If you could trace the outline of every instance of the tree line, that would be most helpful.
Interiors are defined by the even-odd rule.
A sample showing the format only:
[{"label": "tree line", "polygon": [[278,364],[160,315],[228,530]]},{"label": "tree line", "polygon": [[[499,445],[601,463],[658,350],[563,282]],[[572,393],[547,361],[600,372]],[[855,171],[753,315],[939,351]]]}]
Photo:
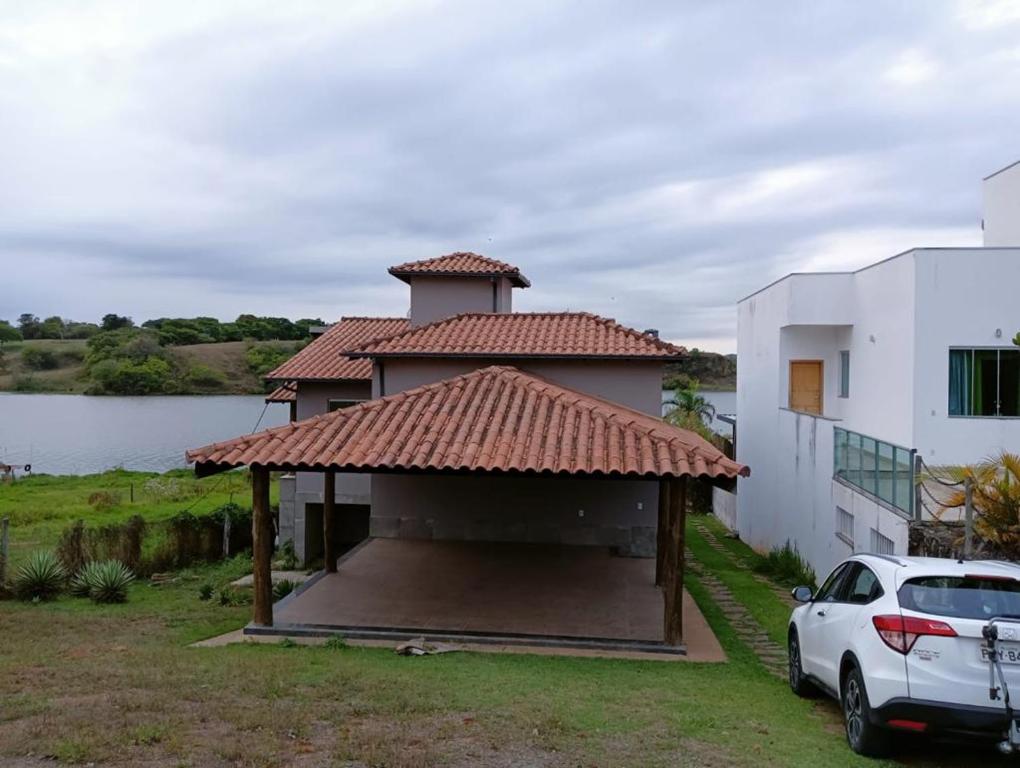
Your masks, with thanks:
[{"label": "tree line", "polygon": [[[233,322],[224,322],[212,317],[178,318],[158,318],[145,321],[139,327],[152,330],[160,346],[177,346],[245,340],[272,341],[300,341],[310,337],[310,327],[325,324],[320,318],[292,320],[285,318],[241,314]],[[136,328],[133,318],[112,313],[104,315],[98,323],[76,321],[55,316],[42,319],[31,313],[22,313],[15,323],[0,319],[0,342],[27,341],[43,339],[90,339],[101,333]]]}]

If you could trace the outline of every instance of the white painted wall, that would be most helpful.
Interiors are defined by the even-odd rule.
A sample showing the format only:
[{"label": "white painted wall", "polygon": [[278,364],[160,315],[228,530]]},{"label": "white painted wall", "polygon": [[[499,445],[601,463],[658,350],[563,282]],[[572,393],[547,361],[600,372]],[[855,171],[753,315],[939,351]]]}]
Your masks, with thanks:
[{"label": "white painted wall", "polygon": [[[751,467],[752,475],[738,484],[736,526],[742,538],[762,550],[794,541],[820,575],[846,553],[847,546],[835,537],[835,497],[852,506],[864,526],[877,528],[896,542],[896,552],[906,552],[906,522],[896,513],[832,480],[832,428],[838,426],[918,451],[930,464],[972,462],[1003,448],[1020,446],[1020,419],[948,417],[948,356],[950,347],[1010,346],[1009,340],[1020,328],[1020,248],[917,249],[853,273],[789,276],[738,303],[738,460]],[[790,359],[822,359],[825,363],[824,419],[787,412]],[[850,350],[850,398],[839,398],[839,350]],[[870,548],[870,535],[857,546]]]},{"label": "white painted wall", "polygon": [[988,247],[1009,246],[1020,246],[1020,160],[985,179],[983,184],[984,214],[983,224],[984,232],[984,245]]},{"label": "white painted wall", "polygon": [[913,444],[929,464],[969,463],[1006,448],[1020,450],[1020,419],[985,417],[948,417],[948,349],[953,346],[1015,348],[1010,341],[1020,329],[1020,248],[974,248],[970,249],[927,249],[916,251],[917,304],[916,308],[914,422]]}]

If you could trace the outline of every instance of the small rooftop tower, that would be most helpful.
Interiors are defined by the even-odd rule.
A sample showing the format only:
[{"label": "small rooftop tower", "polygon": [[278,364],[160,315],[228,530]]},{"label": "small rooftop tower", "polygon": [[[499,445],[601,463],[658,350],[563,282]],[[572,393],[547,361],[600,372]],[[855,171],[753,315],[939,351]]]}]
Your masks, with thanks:
[{"label": "small rooftop tower", "polygon": [[419,326],[462,313],[474,312],[507,313],[512,312],[512,289],[529,287],[530,283],[517,267],[470,252],[457,252],[435,258],[403,264],[389,268],[388,273],[410,284],[410,321],[412,326]]},{"label": "small rooftop tower", "polygon": [[1020,246],[1020,160],[984,178],[983,183],[984,210],[983,215],[984,245],[990,247]]}]

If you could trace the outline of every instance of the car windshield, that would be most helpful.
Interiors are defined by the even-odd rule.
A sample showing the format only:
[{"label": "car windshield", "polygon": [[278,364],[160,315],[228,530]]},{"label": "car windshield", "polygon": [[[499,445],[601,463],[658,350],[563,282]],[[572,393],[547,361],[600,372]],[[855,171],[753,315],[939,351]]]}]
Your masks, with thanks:
[{"label": "car windshield", "polygon": [[999,578],[975,576],[952,577],[944,576],[929,576],[911,579],[904,583],[898,593],[901,607],[909,610],[943,616],[974,619],[989,619],[995,616],[1020,616],[1020,581]]}]

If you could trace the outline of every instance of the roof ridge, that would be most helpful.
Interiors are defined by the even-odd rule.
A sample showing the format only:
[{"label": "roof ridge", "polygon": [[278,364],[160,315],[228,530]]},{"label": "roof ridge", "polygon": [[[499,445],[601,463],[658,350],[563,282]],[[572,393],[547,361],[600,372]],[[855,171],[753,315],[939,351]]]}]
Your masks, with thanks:
[{"label": "roof ridge", "polygon": [[368,316],[351,315],[347,316],[341,316],[337,322],[345,320],[368,320],[391,321],[410,320],[406,317],[396,316]]},{"label": "roof ridge", "polygon": [[[614,318],[605,317],[589,311],[577,310],[555,311],[548,310],[531,312],[462,312],[421,325],[409,327],[387,336],[370,339],[346,351],[355,356],[372,356],[368,348],[374,345],[393,341],[405,336],[409,336],[431,329],[439,328],[459,320],[474,318],[484,318],[503,319],[537,317],[570,317],[587,318],[597,322],[604,326],[621,332],[633,339],[649,343],[660,351],[686,354],[686,348],[668,342],[621,323]],[[594,355],[598,357],[606,357],[612,355]],[[520,356],[530,356],[524,353]]]}]

